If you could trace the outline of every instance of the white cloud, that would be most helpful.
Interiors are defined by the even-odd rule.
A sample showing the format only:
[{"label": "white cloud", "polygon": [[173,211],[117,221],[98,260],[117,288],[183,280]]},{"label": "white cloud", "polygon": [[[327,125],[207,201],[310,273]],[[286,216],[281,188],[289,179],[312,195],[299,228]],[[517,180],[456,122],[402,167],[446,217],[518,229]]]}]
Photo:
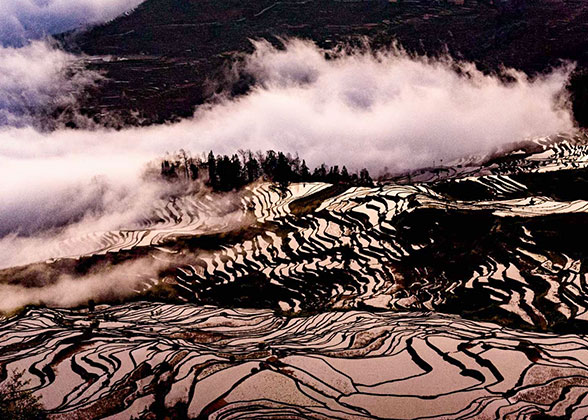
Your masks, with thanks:
[{"label": "white cloud", "polygon": [[142,289],[142,283],[148,278],[156,275],[158,271],[167,267],[166,263],[148,258],[142,258],[118,265],[102,267],[99,271],[87,275],[83,277],[76,277],[64,274],[54,283],[40,287],[25,287],[21,285],[9,284],[0,284],[0,313],[13,311],[23,306],[31,304],[43,304],[53,307],[71,307],[86,304],[92,299],[100,301],[127,297],[134,294]]},{"label": "white cloud", "polygon": [[[111,220],[121,216],[116,208],[103,203],[105,197],[154,197],[141,177],[145,163],[169,151],[184,149],[197,153],[213,150],[218,153],[235,153],[238,149],[296,151],[312,166],[322,163],[345,165],[354,170],[366,166],[374,173],[385,167],[395,170],[413,169],[474,154],[482,155],[526,138],[573,130],[574,126],[569,107],[559,102],[571,68],[564,68],[534,79],[513,71],[509,72],[514,81],[505,85],[498,77],[481,74],[470,64],[408,56],[398,51],[378,55],[357,53],[327,60],[323,52],[308,42],[293,41],[280,51],[264,43],[256,43],[256,52],[246,60],[245,68],[257,78],[259,84],[247,95],[200,108],[194,117],[174,124],[119,130],[63,130],[40,132],[28,126],[0,128],[0,232],[32,232],[50,225],[82,220],[90,213],[95,220]],[[29,102],[41,106],[50,97],[69,96],[72,88],[58,77],[47,75],[34,64],[41,60],[34,51],[10,64],[11,54],[0,56],[0,67],[25,71],[31,67],[30,82],[22,83],[18,77],[0,79],[0,91],[33,98]],[[48,55],[48,73],[68,66],[57,51],[34,44],[30,47]],[[58,92],[45,93],[48,84],[59,86]],[[15,108],[13,99],[4,99],[5,109]],[[98,189],[95,182],[97,176],[102,180]],[[120,218],[118,225],[132,218]]]},{"label": "white cloud", "polygon": [[84,69],[80,64],[79,58],[56,48],[48,42],[36,41],[20,48],[6,47],[0,47],[0,126],[25,126],[34,123],[40,114],[49,112],[59,107],[63,109],[77,105],[77,95],[85,88],[93,84],[100,78],[98,74]]},{"label": "white cloud", "polygon": [[138,6],[144,0],[1,0],[0,5],[0,45],[22,46],[32,39],[39,39],[49,34],[54,34],[81,27],[90,24],[102,23],[113,19],[121,14]]}]

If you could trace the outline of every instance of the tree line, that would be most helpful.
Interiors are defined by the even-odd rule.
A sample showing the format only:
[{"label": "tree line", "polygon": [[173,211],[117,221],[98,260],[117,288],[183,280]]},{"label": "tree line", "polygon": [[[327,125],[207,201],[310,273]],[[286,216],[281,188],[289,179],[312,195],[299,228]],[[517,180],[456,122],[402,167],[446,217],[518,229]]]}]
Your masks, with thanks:
[{"label": "tree line", "polygon": [[286,187],[290,182],[325,182],[335,184],[345,184],[367,186],[374,185],[367,168],[351,174],[346,167],[330,166],[323,164],[311,170],[303,159],[301,160],[298,156],[270,150],[265,153],[261,152],[241,151],[231,156],[225,155],[215,155],[212,151],[205,157],[192,157],[187,151],[181,150],[177,155],[165,158],[161,163],[161,175],[168,180],[180,179],[189,180],[202,180],[213,189],[219,191],[227,191],[234,190],[261,179],[277,183],[282,187]]}]

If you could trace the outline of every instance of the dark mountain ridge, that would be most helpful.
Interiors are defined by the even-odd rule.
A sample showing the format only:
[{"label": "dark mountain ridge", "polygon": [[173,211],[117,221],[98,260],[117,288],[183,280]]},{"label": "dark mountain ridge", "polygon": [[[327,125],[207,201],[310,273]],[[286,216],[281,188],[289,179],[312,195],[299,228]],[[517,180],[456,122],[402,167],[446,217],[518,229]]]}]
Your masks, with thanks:
[{"label": "dark mountain ridge", "polygon": [[210,99],[215,92],[238,94],[246,92],[252,81],[246,78],[234,80],[226,77],[228,67],[239,53],[252,51],[251,39],[263,38],[279,44],[278,37],[298,37],[312,40],[324,49],[366,38],[372,48],[387,48],[396,41],[410,52],[433,55],[448,52],[454,57],[475,62],[480,69],[489,72],[499,71],[504,66],[522,70],[531,75],[545,72],[565,61],[577,62],[577,68],[569,85],[575,117],[581,126],[588,126],[588,8],[584,1],[525,0],[493,2],[466,0],[463,5],[440,1],[357,1],[345,2],[332,0],[284,1],[246,1],[147,0],[133,12],[82,33],[71,33],[60,36],[68,48],[89,55],[89,67],[103,71],[108,79],[97,94],[88,95],[82,111],[103,123],[111,120],[107,115],[120,115],[125,123],[140,124],[158,123],[192,115],[195,107]]}]

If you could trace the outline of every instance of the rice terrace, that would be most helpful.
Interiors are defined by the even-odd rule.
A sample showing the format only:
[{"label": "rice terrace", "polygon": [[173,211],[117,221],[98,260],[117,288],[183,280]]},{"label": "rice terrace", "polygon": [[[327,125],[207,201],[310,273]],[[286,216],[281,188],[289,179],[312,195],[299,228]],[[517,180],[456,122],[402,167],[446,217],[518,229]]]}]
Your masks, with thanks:
[{"label": "rice terrace", "polygon": [[0,419],[581,419],[588,417],[588,41],[588,5],[578,0],[316,0],[294,1],[254,0],[47,0],[1,0],[0,11]]}]

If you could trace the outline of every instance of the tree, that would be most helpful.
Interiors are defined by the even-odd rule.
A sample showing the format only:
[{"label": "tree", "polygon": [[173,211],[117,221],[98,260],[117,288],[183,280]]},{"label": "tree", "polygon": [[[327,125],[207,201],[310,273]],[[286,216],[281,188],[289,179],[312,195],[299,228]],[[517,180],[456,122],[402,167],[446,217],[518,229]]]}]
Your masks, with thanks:
[{"label": "tree", "polygon": [[294,158],[293,159],[289,153],[288,157],[290,161],[290,165],[292,174],[292,181],[300,181],[301,179],[301,161],[297,153],[296,154]]},{"label": "tree", "polygon": [[198,179],[199,171],[199,167],[193,162],[191,162],[190,165],[189,170],[190,168],[191,179],[194,180]]},{"label": "tree", "polygon": [[328,175],[328,180],[329,182],[334,184],[339,182],[340,178],[339,168],[338,165],[336,165],[332,167],[331,168]]},{"label": "tree", "polygon": [[211,150],[208,156],[208,164],[209,180],[209,184],[213,187],[217,186],[216,163],[215,157],[212,151]]},{"label": "tree", "polygon": [[302,181],[306,181],[310,180],[311,176],[310,171],[305,161],[306,160],[303,160],[300,169],[300,177]]},{"label": "tree", "polygon": [[247,181],[249,183],[256,181],[261,175],[261,167],[258,161],[253,154],[249,152],[245,165],[245,169]]},{"label": "tree", "polygon": [[278,160],[276,152],[272,150],[267,151],[264,159],[263,160],[262,165],[263,173],[271,179],[274,178]]},{"label": "tree", "polygon": [[293,156],[289,153],[277,152],[270,150],[265,153],[239,150],[238,154],[229,155],[216,155],[211,151],[207,156],[192,158],[188,152],[180,150],[176,155],[161,162],[161,175],[169,181],[173,181],[186,176],[186,181],[196,181],[201,171],[208,171],[208,184],[214,191],[228,191],[238,189],[261,178],[275,182],[284,190],[292,182],[304,182],[311,181],[328,182],[334,184],[350,184],[372,186],[373,182],[366,168],[351,175],[345,165],[341,168],[337,165],[330,167],[324,163],[317,167],[311,172],[305,160],[301,160],[297,154]]},{"label": "tree", "polygon": [[231,184],[229,189],[240,188],[243,184],[243,170],[240,159],[239,159],[238,155],[234,154],[231,158],[230,165],[229,178],[228,182]]},{"label": "tree", "polygon": [[351,179],[351,178],[345,165],[342,169],[341,172],[341,182],[345,183],[349,183]]},{"label": "tree", "polygon": [[175,167],[174,163],[167,160],[164,160],[161,165],[161,173],[164,178],[172,179],[173,178],[177,178],[177,175],[175,171]]},{"label": "tree", "polygon": [[319,167],[315,168],[313,175],[314,180],[319,181],[325,181],[329,170],[328,166],[324,163]]},{"label": "tree", "polygon": [[279,184],[283,188],[287,187],[289,182],[292,178],[292,173],[290,165],[290,161],[283,153],[279,152],[278,155],[276,166],[273,178],[273,180]]},{"label": "tree", "polygon": [[371,178],[367,169],[365,168],[360,171],[360,173],[359,180],[360,184],[365,186],[369,186],[373,185],[373,182]]},{"label": "tree", "polygon": [[188,180],[190,179],[190,173],[189,175],[191,161],[191,157],[189,155],[184,149],[180,149],[179,156],[181,164],[183,164],[184,168],[185,175],[185,179]]},{"label": "tree", "polygon": [[3,382],[0,386],[0,419],[23,420],[41,420],[46,419],[46,415],[40,402],[40,398],[35,396],[31,391],[26,388],[31,380],[23,380],[24,371],[14,371],[11,377]]},{"label": "tree", "polygon": [[230,181],[231,173],[231,162],[228,156],[219,155],[216,160],[217,177],[217,181],[216,188],[222,191],[227,191],[231,189]]}]

